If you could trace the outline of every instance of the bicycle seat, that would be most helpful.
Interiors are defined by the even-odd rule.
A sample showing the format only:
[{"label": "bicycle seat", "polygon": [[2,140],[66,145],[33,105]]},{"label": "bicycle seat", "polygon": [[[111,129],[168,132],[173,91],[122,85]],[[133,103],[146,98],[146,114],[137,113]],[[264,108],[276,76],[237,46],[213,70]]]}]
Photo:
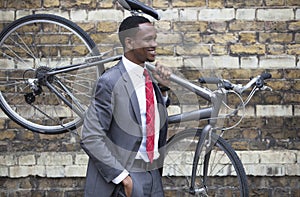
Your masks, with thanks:
[{"label": "bicycle seat", "polygon": [[138,12],[140,11],[151,16],[157,20],[160,20],[160,16],[156,10],[151,7],[148,6],[137,0],[117,0],[123,8],[124,8],[130,11],[134,11]]}]

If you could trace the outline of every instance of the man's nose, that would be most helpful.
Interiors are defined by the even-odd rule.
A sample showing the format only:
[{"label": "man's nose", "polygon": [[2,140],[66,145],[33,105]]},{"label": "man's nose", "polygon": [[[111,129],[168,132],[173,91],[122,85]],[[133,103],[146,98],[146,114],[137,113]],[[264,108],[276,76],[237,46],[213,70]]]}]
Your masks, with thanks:
[{"label": "man's nose", "polygon": [[158,44],[157,44],[156,40],[152,40],[151,45],[151,47],[157,47]]}]

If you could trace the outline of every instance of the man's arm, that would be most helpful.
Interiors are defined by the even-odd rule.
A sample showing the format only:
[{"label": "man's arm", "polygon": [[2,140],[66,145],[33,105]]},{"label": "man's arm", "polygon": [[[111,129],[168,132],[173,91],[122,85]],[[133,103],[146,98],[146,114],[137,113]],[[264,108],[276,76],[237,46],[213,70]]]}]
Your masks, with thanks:
[{"label": "man's arm", "polygon": [[110,124],[112,120],[113,106],[113,94],[112,87],[109,87],[109,83],[106,78],[101,78],[98,82],[94,97],[89,108],[86,113],[82,130],[81,146],[92,160],[97,168],[99,172],[108,183],[118,176],[123,172],[124,168],[113,155],[110,148],[114,145],[107,136],[106,134],[109,130]]}]

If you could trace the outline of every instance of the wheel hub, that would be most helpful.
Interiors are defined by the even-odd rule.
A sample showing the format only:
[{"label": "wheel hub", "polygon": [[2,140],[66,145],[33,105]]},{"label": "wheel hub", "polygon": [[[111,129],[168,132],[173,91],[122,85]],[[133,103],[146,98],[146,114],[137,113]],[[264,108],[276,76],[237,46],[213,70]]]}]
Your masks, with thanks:
[{"label": "wheel hub", "polygon": [[45,86],[46,85],[46,81],[50,82],[51,83],[53,82],[53,78],[55,77],[51,76],[48,76],[47,73],[52,70],[51,68],[44,66],[39,66],[41,67],[37,68],[35,75],[38,80],[39,85]]},{"label": "wheel hub", "polygon": [[42,92],[43,91],[41,86],[45,86],[46,84],[46,82],[52,83],[54,77],[52,76],[48,76],[47,74],[50,70],[51,72],[51,68],[45,66],[41,66],[35,70],[35,79],[28,79],[28,83],[32,90],[32,92],[30,92],[24,95],[26,103],[31,104],[34,102],[35,102],[35,98],[36,96],[41,94]]}]

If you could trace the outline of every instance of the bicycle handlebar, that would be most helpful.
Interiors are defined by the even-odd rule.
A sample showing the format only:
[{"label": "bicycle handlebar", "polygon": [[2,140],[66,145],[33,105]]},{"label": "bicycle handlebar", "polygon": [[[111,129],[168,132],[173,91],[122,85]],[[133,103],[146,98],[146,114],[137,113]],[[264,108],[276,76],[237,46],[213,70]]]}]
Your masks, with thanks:
[{"label": "bicycle handlebar", "polygon": [[[240,84],[234,84],[227,80],[218,78],[211,77],[207,78],[200,78],[199,81],[200,83],[215,84],[219,84],[227,90],[233,90],[238,93],[241,94],[241,93],[255,84],[257,88],[262,88],[264,85],[264,80],[267,79],[271,78],[273,76],[269,73],[261,73],[263,74],[257,76],[253,78],[245,85],[244,86]],[[213,93],[209,90],[205,88],[196,85],[182,78],[181,78],[174,74],[171,74],[170,79],[170,81],[172,81],[193,92],[205,99],[209,101],[211,101],[212,97],[214,96]],[[155,71],[155,66],[147,62],[145,62],[146,67],[151,71]]]},{"label": "bicycle handlebar", "polygon": [[241,93],[255,84],[256,87],[261,88],[264,86],[264,80],[269,79],[273,76],[269,73],[262,73],[262,74],[257,76],[257,77],[252,78],[245,86],[243,86],[240,84],[234,84],[227,80],[214,77],[207,77],[199,78],[199,80],[198,81],[203,84],[203,83],[210,84],[219,84],[225,88],[227,90],[233,90],[241,94]]},{"label": "bicycle handlebar", "polygon": [[[223,102],[224,91],[213,91],[204,87],[198,86],[174,74],[170,74],[170,81],[174,82],[183,87],[191,91],[200,96],[208,101],[212,102],[212,107],[197,110],[190,112],[169,116],[168,121],[170,123],[175,123],[183,121],[198,120],[209,118],[211,120],[210,124],[215,124],[218,117],[220,106]],[[242,106],[246,106],[251,99],[254,94],[257,90],[262,89],[260,90],[268,89],[273,90],[264,84],[264,80],[273,77],[268,73],[263,73],[253,78],[244,86],[240,84],[234,84],[229,81],[224,79],[214,78],[213,77],[207,78],[200,78],[198,82],[205,83],[217,84],[219,88],[223,88],[227,90],[232,90],[240,94],[245,90],[249,88],[255,84],[255,86],[244,103],[244,100],[235,111],[230,114],[235,114],[238,109]],[[145,62],[145,66],[152,72],[157,72],[155,66],[148,62]],[[237,124],[233,125],[235,126],[240,123],[241,119]],[[233,128],[232,126],[228,128]]]},{"label": "bicycle handlebar", "polygon": [[218,78],[214,77],[202,77],[198,79],[199,82],[203,84],[217,84],[222,83],[222,80]]},{"label": "bicycle handlebar", "polygon": [[269,73],[262,73],[256,82],[256,86],[259,88],[262,88],[264,85],[264,81],[265,79],[269,79],[273,76]]},{"label": "bicycle handlebar", "polygon": [[272,78],[272,75],[269,73],[265,73],[267,72],[263,73],[262,73],[260,77],[263,79],[268,79]]},{"label": "bicycle handlebar", "polygon": [[137,0],[117,0],[123,8],[124,8],[130,11],[142,11],[142,12],[151,16],[157,20],[160,20],[160,16],[156,10],[151,7],[148,6]]}]

